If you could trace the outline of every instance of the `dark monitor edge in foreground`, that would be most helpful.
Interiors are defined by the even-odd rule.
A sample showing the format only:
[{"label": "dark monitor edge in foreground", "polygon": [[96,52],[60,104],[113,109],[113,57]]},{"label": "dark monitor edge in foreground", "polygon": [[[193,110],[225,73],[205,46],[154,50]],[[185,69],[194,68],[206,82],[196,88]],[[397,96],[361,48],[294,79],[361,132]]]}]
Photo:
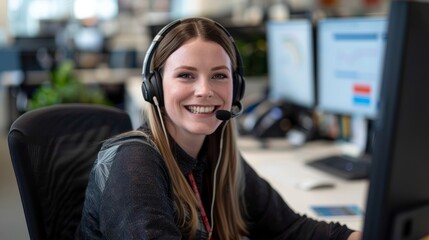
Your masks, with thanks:
[{"label": "dark monitor edge in foreground", "polygon": [[383,82],[380,111],[376,124],[376,137],[371,171],[367,205],[363,231],[365,240],[386,239],[419,239],[429,234],[429,190],[427,186],[427,179],[429,168],[429,143],[427,139],[429,135],[429,101],[428,96],[429,82],[427,78],[429,74],[429,43],[429,2],[419,1],[392,1],[390,8],[388,39],[383,74]]}]

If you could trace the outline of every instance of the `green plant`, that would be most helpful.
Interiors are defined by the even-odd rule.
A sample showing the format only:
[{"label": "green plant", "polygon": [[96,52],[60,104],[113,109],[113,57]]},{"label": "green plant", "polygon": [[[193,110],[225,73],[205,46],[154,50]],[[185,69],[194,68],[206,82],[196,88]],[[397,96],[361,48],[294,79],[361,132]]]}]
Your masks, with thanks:
[{"label": "green plant", "polygon": [[46,106],[62,103],[91,103],[96,104],[111,105],[111,102],[107,98],[103,90],[96,86],[85,85],[75,78],[73,75],[74,64],[70,61],[66,61],[50,72],[51,81],[38,87],[35,91],[29,102],[28,109],[30,110]]},{"label": "green plant", "polygon": [[241,55],[243,63],[245,76],[263,76],[267,75],[268,70],[267,69],[267,45],[266,41],[263,36],[259,36],[255,35],[249,39],[239,39],[241,38],[236,39],[236,43]]}]

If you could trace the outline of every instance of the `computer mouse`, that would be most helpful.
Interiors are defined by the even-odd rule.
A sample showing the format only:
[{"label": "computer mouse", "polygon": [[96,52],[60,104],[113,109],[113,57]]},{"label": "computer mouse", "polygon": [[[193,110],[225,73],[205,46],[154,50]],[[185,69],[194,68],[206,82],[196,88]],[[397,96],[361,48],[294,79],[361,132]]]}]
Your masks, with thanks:
[{"label": "computer mouse", "polygon": [[298,182],[297,181],[296,187],[299,189],[307,191],[311,190],[320,189],[325,189],[332,188],[336,185],[334,183],[328,180],[320,179],[305,179]]}]

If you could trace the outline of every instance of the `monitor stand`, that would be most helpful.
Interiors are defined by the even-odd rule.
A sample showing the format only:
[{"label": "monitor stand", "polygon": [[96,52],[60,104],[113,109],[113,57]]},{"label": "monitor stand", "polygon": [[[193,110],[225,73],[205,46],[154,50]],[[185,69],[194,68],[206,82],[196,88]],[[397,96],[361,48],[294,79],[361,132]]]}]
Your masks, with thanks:
[{"label": "monitor stand", "polygon": [[365,128],[366,133],[367,132],[364,150],[362,155],[358,157],[354,157],[347,155],[335,155],[321,158],[309,161],[306,165],[313,167],[317,169],[341,178],[348,180],[369,179],[369,172],[371,161],[371,157],[373,141],[374,134],[373,127],[373,121],[368,119],[367,124],[367,128]]},{"label": "monitor stand", "polygon": [[406,209],[398,212],[394,217],[394,226],[392,230],[393,237],[391,238],[394,240],[400,240],[423,239],[427,239],[429,232],[428,226],[429,218],[429,203],[426,202],[420,206],[418,206],[412,209]]}]

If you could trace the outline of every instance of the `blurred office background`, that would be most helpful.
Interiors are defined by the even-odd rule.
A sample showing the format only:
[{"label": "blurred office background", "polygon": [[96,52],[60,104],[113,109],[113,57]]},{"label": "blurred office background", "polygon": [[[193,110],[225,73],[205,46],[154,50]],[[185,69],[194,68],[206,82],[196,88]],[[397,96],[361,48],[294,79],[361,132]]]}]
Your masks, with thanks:
[{"label": "blurred office background", "polygon": [[201,16],[210,17],[225,25],[236,39],[242,55],[246,70],[245,74],[249,82],[246,96],[250,104],[256,98],[263,98],[268,82],[269,71],[267,56],[266,22],[271,20],[282,21],[301,18],[310,19],[314,22],[328,17],[383,16],[388,10],[388,0],[220,0],[216,1],[204,0],[12,0],[0,0],[0,177],[0,239],[29,239],[15,178],[9,156],[6,137],[10,124],[20,115],[30,110],[41,106],[63,102],[88,102],[111,105],[126,110],[126,85],[128,80],[141,75],[141,67],[145,52],[154,34],[166,23],[176,18],[190,16]]}]

